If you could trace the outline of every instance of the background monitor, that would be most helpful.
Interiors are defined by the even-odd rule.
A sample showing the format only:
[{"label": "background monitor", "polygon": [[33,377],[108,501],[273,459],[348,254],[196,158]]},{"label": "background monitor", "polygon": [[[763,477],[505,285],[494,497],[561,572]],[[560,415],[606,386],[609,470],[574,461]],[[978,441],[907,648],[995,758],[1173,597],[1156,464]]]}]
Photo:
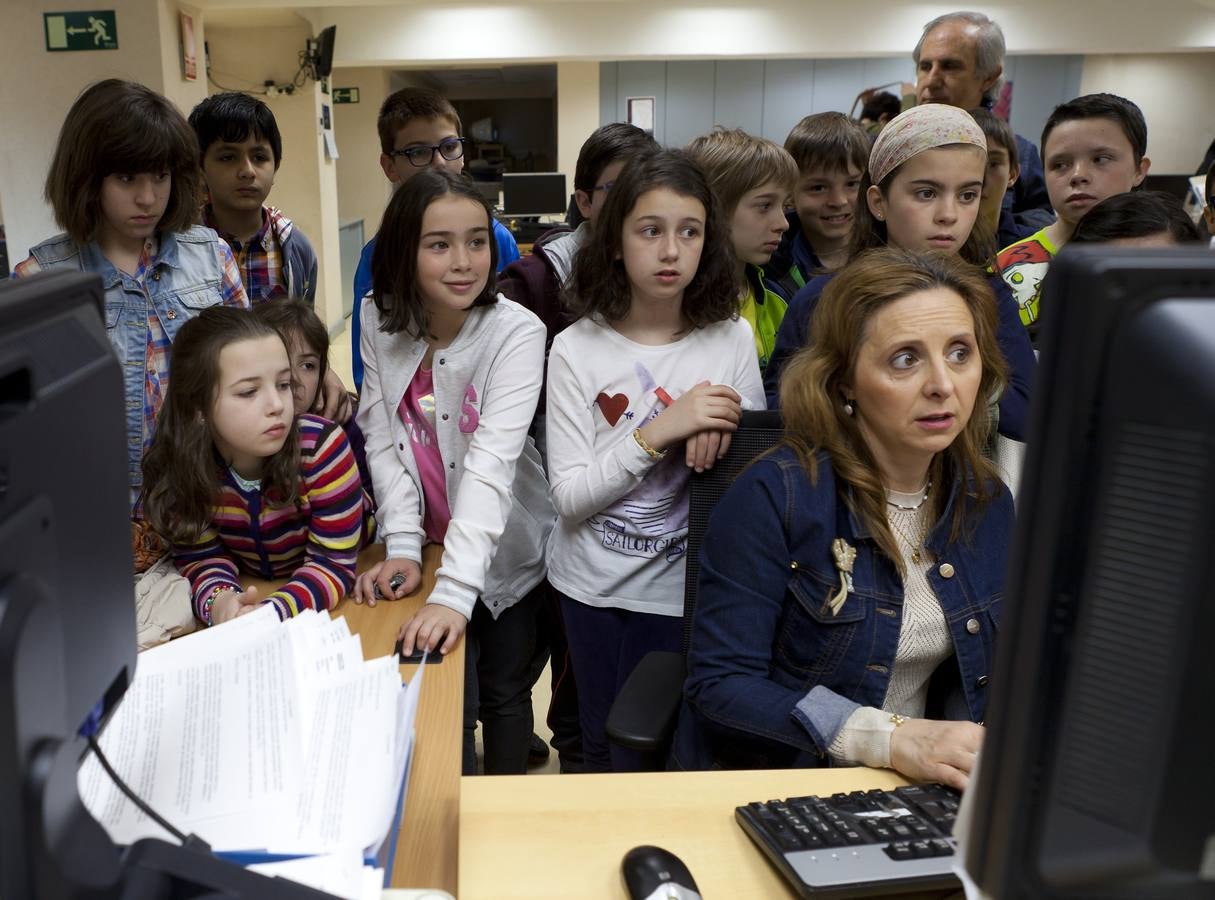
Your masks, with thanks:
[{"label": "background monitor", "polygon": [[508,216],[544,216],[565,214],[569,197],[566,191],[566,179],[564,173],[504,173],[502,177],[503,211]]},{"label": "background monitor", "polygon": [[1066,248],[1053,262],[1044,286],[1041,350],[996,662],[989,686],[988,729],[973,798],[974,824],[966,842],[966,869],[994,898],[1180,898],[1215,896],[1215,716],[1215,668],[1211,660],[1215,634],[1215,256],[1203,249],[1118,250],[1095,246]]},{"label": "background monitor", "polygon": [[1177,200],[1182,201],[1186,200],[1190,192],[1190,175],[1184,174],[1150,174],[1145,177],[1142,189],[1163,192]]},{"label": "background monitor", "polygon": [[317,38],[317,53],[315,63],[315,76],[317,80],[327,78],[331,74],[336,32],[336,26],[329,26],[320,32]]}]

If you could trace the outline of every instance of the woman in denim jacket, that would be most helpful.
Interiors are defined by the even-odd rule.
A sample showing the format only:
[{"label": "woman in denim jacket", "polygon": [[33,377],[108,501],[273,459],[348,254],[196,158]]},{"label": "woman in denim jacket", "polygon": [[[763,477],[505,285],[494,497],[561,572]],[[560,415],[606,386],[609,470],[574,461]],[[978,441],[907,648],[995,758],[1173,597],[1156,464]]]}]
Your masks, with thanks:
[{"label": "woman in denim jacket", "polygon": [[781,384],[786,440],[744,472],[717,505],[705,536],[685,696],[672,761],[682,768],[743,768],[865,764],[896,769],[907,776],[964,787],[981,742],[1012,512],[1012,499],[981,451],[991,426],[987,400],[999,392],[1006,369],[996,341],[995,301],[985,280],[956,259],[889,248],[869,251],[846,268],[825,291],[813,319],[815,343],[795,356]]}]

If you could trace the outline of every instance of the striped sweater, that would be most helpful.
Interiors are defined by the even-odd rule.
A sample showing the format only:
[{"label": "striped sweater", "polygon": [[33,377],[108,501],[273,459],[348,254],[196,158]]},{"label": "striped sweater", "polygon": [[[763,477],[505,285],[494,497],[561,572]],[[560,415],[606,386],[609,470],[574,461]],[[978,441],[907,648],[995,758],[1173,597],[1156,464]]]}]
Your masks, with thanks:
[{"label": "striped sweater", "polygon": [[318,416],[298,416],[300,451],[300,481],[298,503],[278,506],[265,501],[261,489],[243,490],[225,467],[218,502],[210,524],[192,544],[173,546],[177,568],[191,583],[194,614],[201,619],[205,601],[218,586],[240,586],[239,571],[265,579],[291,578],[286,584],[263,601],[272,605],[283,620],[306,608],[331,609],[352,588],[367,508],[355,459],[342,428]]}]

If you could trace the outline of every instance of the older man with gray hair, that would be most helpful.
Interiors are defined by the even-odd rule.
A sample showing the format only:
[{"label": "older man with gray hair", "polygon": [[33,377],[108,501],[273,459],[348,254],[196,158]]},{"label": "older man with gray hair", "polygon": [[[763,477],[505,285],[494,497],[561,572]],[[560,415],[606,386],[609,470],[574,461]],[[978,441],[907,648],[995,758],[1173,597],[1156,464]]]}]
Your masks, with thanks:
[{"label": "older man with gray hair", "polygon": [[[961,11],[939,16],[927,24],[913,52],[917,72],[916,103],[941,103],[968,109],[990,107],[998,100],[1003,81],[1005,41],[999,25],[982,13]],[[1018,134],[1016,138],[1021,174],[1014,187],[1005,195],[1004,208],[1013,218],[1019,229],[1031,233],[1054,220],[1046,187],[1038,147]]]}]

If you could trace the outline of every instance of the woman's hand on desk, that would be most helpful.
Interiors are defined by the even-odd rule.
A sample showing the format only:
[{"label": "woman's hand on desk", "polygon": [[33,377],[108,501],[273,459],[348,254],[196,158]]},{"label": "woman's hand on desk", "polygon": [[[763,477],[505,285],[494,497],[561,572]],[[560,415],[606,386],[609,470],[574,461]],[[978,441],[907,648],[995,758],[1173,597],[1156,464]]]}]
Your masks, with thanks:
[{"label": "woman's hand on desk", "polygon": [[983,726],[968,722],[940,721],[921,719],[907,719],[891,733],[890,756],[891,766],[903,775],[915,780],[944,783],[960,791],[965,790],[985,733]]},{"label": "woman's hand on desk", "polygon": [[[421,569],[418,563],[412,560],[390,558],[374,565],[357,577],[354,589],[349,596],[357,603],[365,603],[374,607],[379,599],[397,600],[415,591],[421,582]],[[394,589],[391,583],[393,577],[398,575],[403,577]]]},{"label": "woman's hand on desk", "polygon": [[217,595],[212,605],[211,620],[213,625],[218,625],[250,612],[259,607],[262,602],[256,587],[251,587],[242,592],[232,590],[224,591]]},{"label": "woman's hand on desk", "polygon": [[436,603],[427,603],[407,622],[401,628],[398,637],[402,642],[402,653],[407,656],[414,652],[415,644],[418,648],[433,651],[437,646],[442,654],[447,654],[455,647],[466,627],[468,621],[463,614],[449,607]]}]

